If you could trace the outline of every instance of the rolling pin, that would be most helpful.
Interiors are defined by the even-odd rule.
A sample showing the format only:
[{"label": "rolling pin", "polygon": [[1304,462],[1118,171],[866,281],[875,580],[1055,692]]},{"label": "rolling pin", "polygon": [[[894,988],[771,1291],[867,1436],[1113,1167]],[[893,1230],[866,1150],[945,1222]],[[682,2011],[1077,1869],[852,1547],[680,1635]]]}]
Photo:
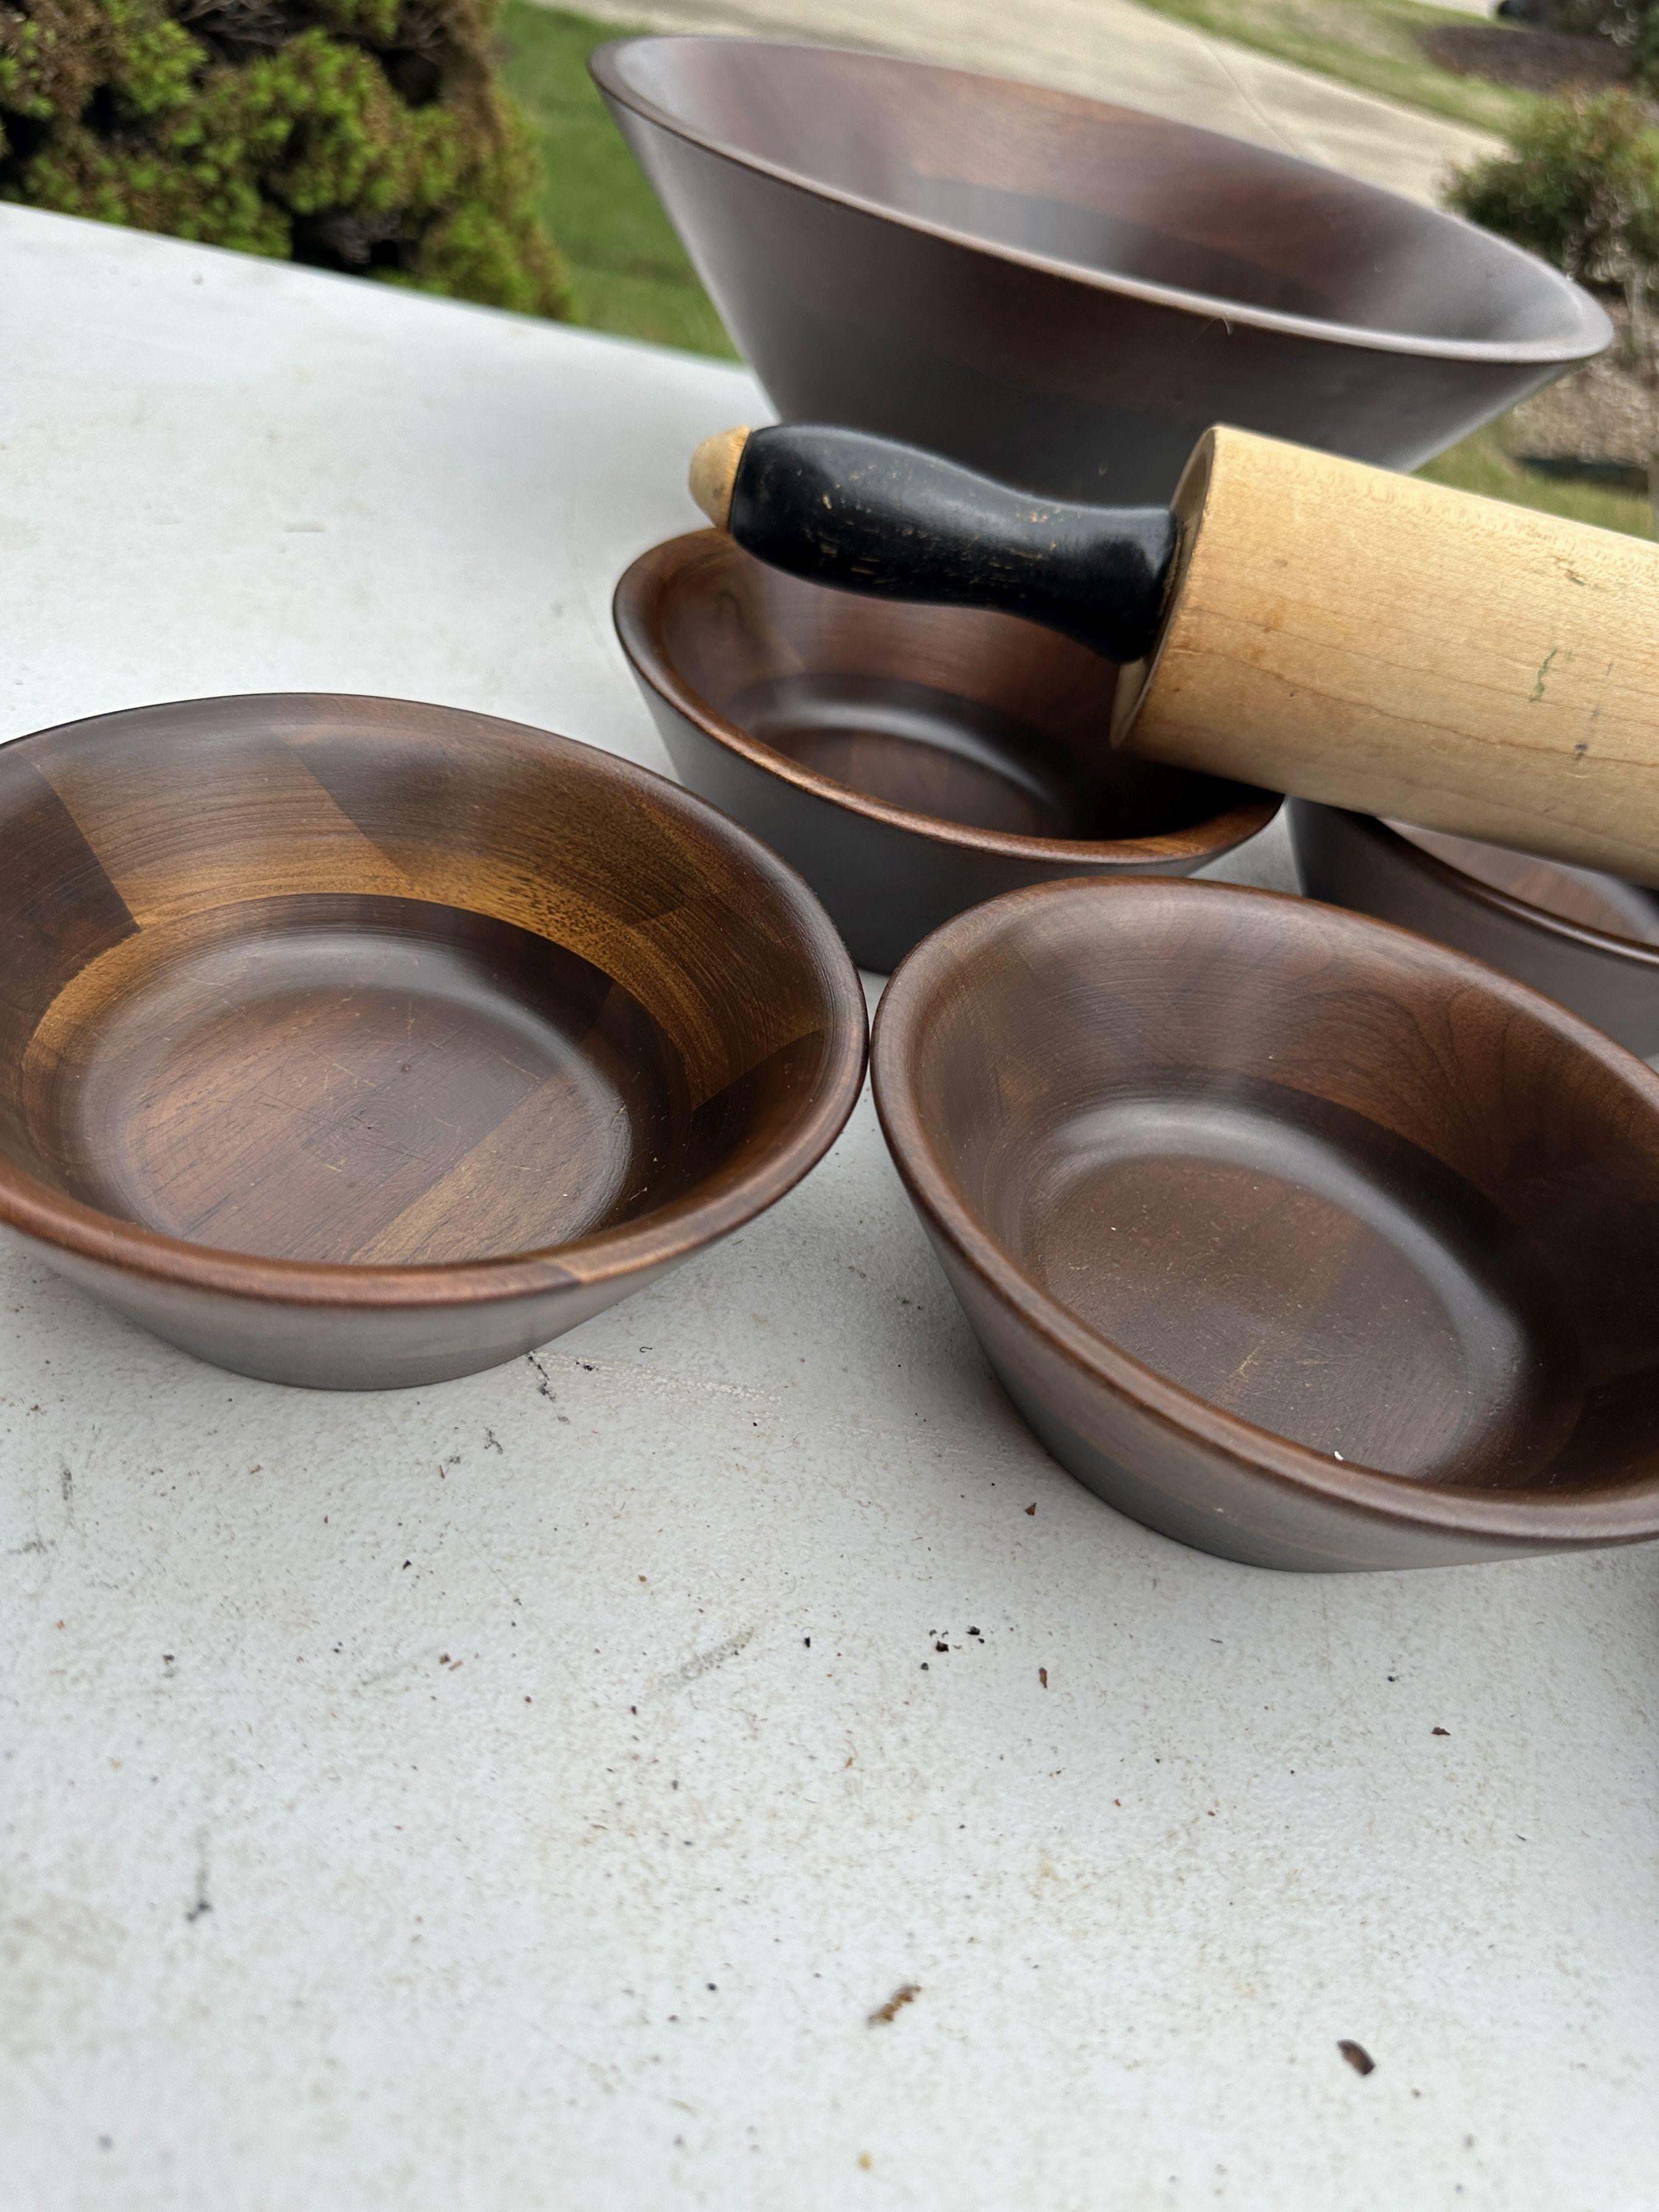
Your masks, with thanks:
[{"label": "rolling pin", "polygon": [[841,429],[790,425],[720,434],[696,451],[691,492],[711,520],[761,560],[817,582],[885,597],[999,609],[1062,631],[1123,665],[1109,741],[1135,755],[1432,829],[1489,840],[1659,886],[1659,546],[1224,427],[1204,434],[1169,509],[1118,509],[1041,501],[914,449]]}]

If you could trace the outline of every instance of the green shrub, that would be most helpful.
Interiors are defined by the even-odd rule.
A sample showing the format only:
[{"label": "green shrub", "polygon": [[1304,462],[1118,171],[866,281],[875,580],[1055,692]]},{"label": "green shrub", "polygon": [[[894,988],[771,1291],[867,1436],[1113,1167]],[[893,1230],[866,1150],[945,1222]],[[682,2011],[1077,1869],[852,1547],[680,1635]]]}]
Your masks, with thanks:
[{"label": "green shrub", "polygon": [[1447,203],[1459,212],[1553,262],[1575,278],[1647,292],[1659,270],[1659,136],[1644,104],[1628,93],[1618,91],[1592,99],[1540,101],[1511,136],[1507,151],[1479,161],[1453,177]]},{"label": "green shrub", "polygon": [[0,198],[383,279],[525,312],[558,316],[568,305],[562,265],[536,213],[540,168],[523,124],[495,81],[492,44],[496,0],[0,0]]}]

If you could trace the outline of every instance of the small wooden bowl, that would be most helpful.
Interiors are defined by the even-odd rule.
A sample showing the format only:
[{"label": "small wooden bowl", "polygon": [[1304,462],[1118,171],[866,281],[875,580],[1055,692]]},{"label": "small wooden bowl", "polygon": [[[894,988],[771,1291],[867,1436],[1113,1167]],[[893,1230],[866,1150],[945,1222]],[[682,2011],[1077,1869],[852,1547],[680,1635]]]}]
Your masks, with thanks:
[{"label": "small wooden bowl", "polygon": [[823,900],[860,965],[885,972],[933,928],[961,911],[1011,889],[1077,876],[1188,872],[1220,857],[1266,826],[1280,804],[1276,795],[1113,752],[1107,743],[1117,670],[1081,646],[1034,624],[995,613],[870,600],[795,579],[764,565],[712,529],[680,537],[646,553],[620,580],[613,607],[618,636],[678,773],[692,788],[742,821],[798,869]]},{"label": "small wooden bowl", "polygon": [[1065,91],[867,52],[751,37],[644,37],[600,47],[590,69],[735,338],[783,420],[845,424],[939,452],[994,477],[1060,498],[1164,503],[1201,432],[1218,422],[1401,470],[1413,467],[1611,342],[1608,318],[1589,296],[1540,261],[1469,223],[1271,149]]},{"label": "small wooden bowl", "polygon": [[1296,799],[1287,808],[1288,825],[1301,881],[1310,896],[1402,925],[1481,959],[1564,1003],[1644,1058],[1659,1053],[1659,894],[1603,874],[1475,841],[1399,824]]},{"label": "small wooden bowl", "polygon": [[890,982],[875,1024],[874,1094],[890,1149],[970,1321],[1013,1401],[1055,1457],[1120,1510],[1176,1539],[1240,1561],[1300,1570],[1407,1567],[1631,1541],[1659,1534],[1659,1077],[1565,1009],[1462,956],[1389,926],[1307,901],[1218,884],[1151,881],[1048,886],[963,915],[920,947]]},{"label": "small wooden bowl", "polygon": [[473,714],[380,700],[301,696],[191,701],[66,726],[0,748],[0,1219],[38,1243],[42,1258],[157,1334],[216,1364],[272,1380],[348,1389],[427,1383],[509,1359],[582,1321],[772,1204],[814,1165],[842,1128],[862,1084],[866,1020],[860,983],[827,917],[800,882],[758,842],[662,778],[570,740]]}]

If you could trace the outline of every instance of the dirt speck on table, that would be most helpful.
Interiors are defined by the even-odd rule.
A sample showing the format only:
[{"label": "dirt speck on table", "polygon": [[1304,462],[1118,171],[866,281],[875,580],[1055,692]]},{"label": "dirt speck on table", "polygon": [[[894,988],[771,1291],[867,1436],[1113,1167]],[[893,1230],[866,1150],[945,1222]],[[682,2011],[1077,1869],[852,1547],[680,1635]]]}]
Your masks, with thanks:
[{"label": "dirt speck on table", "polygon": [[920,1993],[920,1986],[910,1982],[901,1985],[888,2001],[868,2015],[867,2024],[872,2026],[891,2023],[900,2010],[912,2002]]}]

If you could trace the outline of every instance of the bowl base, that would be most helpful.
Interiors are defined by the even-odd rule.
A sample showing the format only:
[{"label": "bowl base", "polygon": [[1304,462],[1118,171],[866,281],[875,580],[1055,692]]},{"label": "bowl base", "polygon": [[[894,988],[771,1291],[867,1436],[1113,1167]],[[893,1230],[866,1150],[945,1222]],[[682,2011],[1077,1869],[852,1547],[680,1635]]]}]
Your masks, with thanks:
[{"label": "bowl base", "polygon": [[1124,1351],[1208,1402],[1332,1457],[1392,1474],[1439,1483],[1520,1487],[1540,1476],[1573,1427],[1582,1394],[1563,1370],[1540,1270],[1475,1190],[1362,1117],[1285,1091],[1258,1100],[1241,1094],[1139,1096],[1088,1108],[1055,1133],[1040,1177],[1020,1192],[1017,1217],[1003,1224],[1013,1249],[1054,1297]]},{"label": "bowl base", "polygon": [[30,1046],[25,1085],[32,1139],[53,1181],[82,1202],[180,1240],[250,1255],[316,1263],[442,1264],[544,1249],[614,1224],[660,1200],[668,1170],[685,1149],[684,1080],[677,1051],[636,1000],[586,959],[513,924],[433,902],[375,896],[309,894],[213,908],[142,933],[84,969],[47,1012]]},{"label": "bowl base", "polygon": [[1091,836],[1076,770],[1051,751],[1037,732],[985,704],[934,686],[886,676],[808,672],[752,684],[726,703],[726,714],[757,740],[804,768],[895,806],[980,830],[1043,838]]}]

